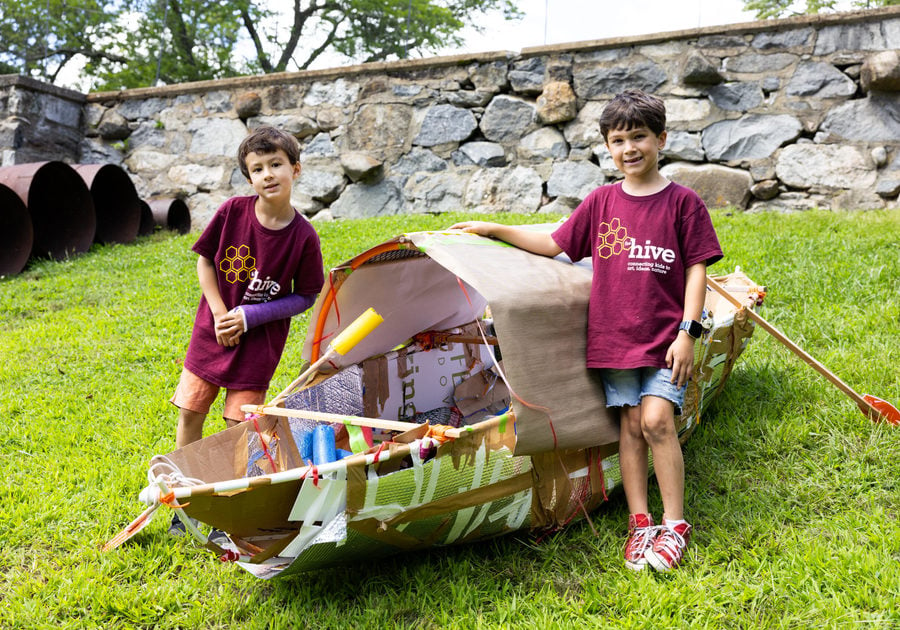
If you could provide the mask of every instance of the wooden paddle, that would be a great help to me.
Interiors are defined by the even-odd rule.
[[[161,504],[155,503],[148,507],[135,519],[102,547],[102,551],[107,552],[119,546],[131,538],[143,529],[151,521],[155,511]]]
[[[708,276],[706,283],[738,309],[745,310],[750,318],[794,353],[821,374],[829,381],[853,400],[864,414],[872,420],[882,420],[893,425],[900,425],[900,411],[890,403],[874,396],[868,395],[860,395],[822,364],[807,353],[762,317],[739,301],[715,280]]]

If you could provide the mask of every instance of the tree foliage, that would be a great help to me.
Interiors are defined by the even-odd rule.
[[[838,0],[743,0],[745,10],[755,13],[756,19],[777,18],[808,14],[815,14],[834,11],[838,9]],[[874,8],[886,6],[900,5],[900,0],[854,0],[850,3],[853,10]]]
[[[483,30],[478,21],[487,13],[500,11],[507,20],[521,16],[514,0],[298,0],[279,3],[245,0],[0,0],[0,72],[12,71],[55,83],[63,70],[81,63],[83,76],[92,77],[94,89],[115,89],[221,78],[232,76],[306,69],[327,54],[338,62],[361,63],[420,56],[461,44],[463,29]]]
[[[0,0],[0,70],[9,73],[17,73],[54,82],[61,70],[77,58],[92,59],[98,55],[98,49],[94,42],[112,41],[119,36],[121,30],[116,9],[110,3],[96,0]],[[109,60],[126,62],[128,60],[111,50],[104,54]]]

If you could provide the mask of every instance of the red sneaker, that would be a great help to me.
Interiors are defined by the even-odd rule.
[[[645,552],[645,559],[657,571],[664,572],[677,567],[683,559],[684,553],[690,539],[692,528],[690,524],[683,522],[672,528],[660,525],[659,532],[652,544]]]
[[[629,519],[629,535],[624,548],[625,566],[630,569],[638,571],[643,570],[647,562],[646,553],[650,548],[657,533],[658,528],[654,526],[652,516],[648,514],[630,514]]]

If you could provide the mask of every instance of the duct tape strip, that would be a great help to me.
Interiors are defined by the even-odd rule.
[[[532,489],[532,474],[529,470],[501,482],[444,497],[435,501],[412,508],[385,520],[363,519],[353,521],[348,525],[363,532],[374,524],[374,529],[394,528],[400,524],[459,511],[508,497],[522,491]]]

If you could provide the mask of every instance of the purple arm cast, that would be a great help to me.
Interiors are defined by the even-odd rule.
[[[291,294],[287,296],[263,303],[247,305],[242,305],[238,307],[243,311],[246,330],[266,323],[280,319],[286,319],[302,313],[312,306],[317,296],[313,294]]]

